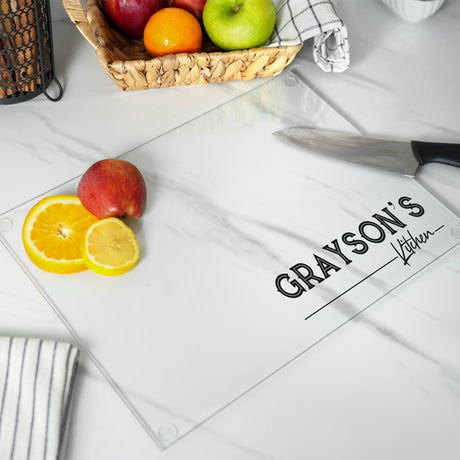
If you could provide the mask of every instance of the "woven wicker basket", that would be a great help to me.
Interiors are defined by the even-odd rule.
[[[79,0],[61,0],[70,18],[84,37],[94,48],[104,70],[120,89],[124,91],[219,82],[234,80],[251,80],[255,78],[272,77],[279,74],[291,62],[303,45],[272,47],[260,47],[248,50],[221,52],[208,40],[204,41],[202,51],[198,53],[170,55],[154,58],[149,56],[141,40],[128,39],[110,27],[97,0],[86,0],[86,14]]]

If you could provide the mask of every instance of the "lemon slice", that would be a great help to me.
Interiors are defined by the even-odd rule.
[[[128,271],[135,266],[139,259],[139,247],[135,235],[131,229],[119,219],[113,217],[100,220],[94,223],[89,227],[81,244],[81,250],[84,262],[93,271],[99,274],[111,276],[120,275]]]
[[[47,197],[41,200],[32,207],[25,218],[22,231],[22,238],[25,250],[33,263],[42,269],[54,273],[67,274],[82,271],[88,269],[82,258],[80,246],[88,227],[99,219],[84,209],[79,198],[73,195],[57,195]]]

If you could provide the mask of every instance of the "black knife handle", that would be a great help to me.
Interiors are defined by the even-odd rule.
[[[457,167],[460,167],[460,144],[437,143],[416,141],[411,141],[411,147],[416,158],[420,165],[428,163],[440,163]]]

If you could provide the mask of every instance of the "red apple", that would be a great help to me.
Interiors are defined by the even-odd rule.
[[[101,219],[109,217],[121,217],[126,216],[138,218],[142,216],[145,208],[147,194],[145,181],[141,173],[135,165],[127,161],[119,159],[103,159],[93,164],[83,175],[79,183],[77,191],[78,196],[84,207],[95,216]]]
[[[206,0],[166,0],[168,6],[180,8],[186,10],[192,14],[201,22],[202,17],[202,13]]]
[[[142,38],[144,28],[149,18],[156,12],[164,6],[164,0],[101,0],[103,11],[114,27],[124,35],[128,37],[137,39]]]

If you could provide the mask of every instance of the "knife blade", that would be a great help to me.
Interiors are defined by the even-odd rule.
[[[407,142],[395,141],[357,136],[340,133],[333,131],[313,129],[306,127],[290,127],[272,133],[276,136],[314,152],[333,158],[409,176],[414,176],[419,166],[429,163],[440,163],[460,167],[460,144],[426,142],[414,140]]]

